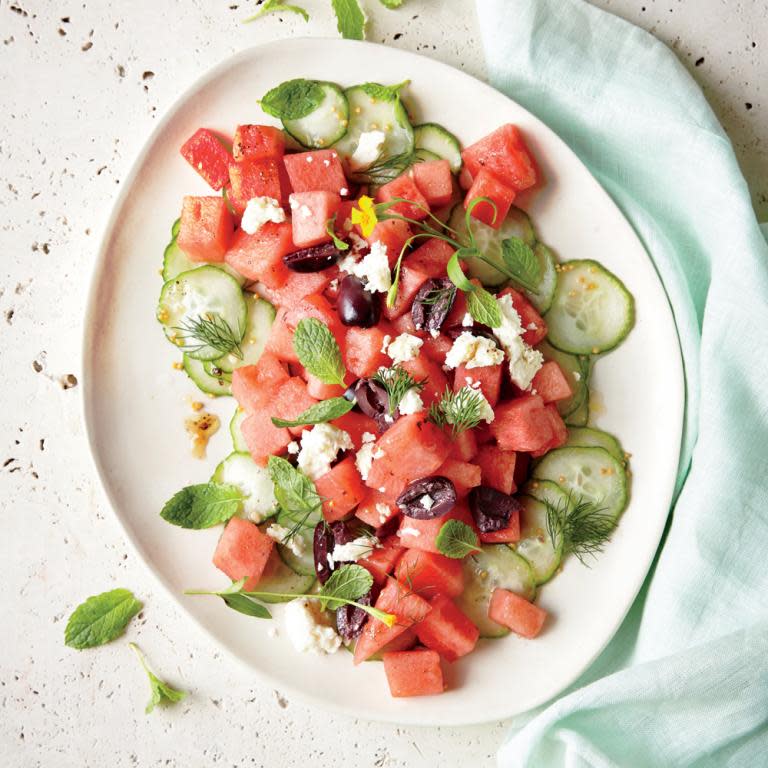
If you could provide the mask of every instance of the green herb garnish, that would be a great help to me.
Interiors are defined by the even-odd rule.
[[[260,102],[262,109],[274,117],[284,120],[295,120],[305,117],[314,111],[326,97],[322,87],[317,81],[304,79],[296,79],[284,82],[267,92]]]
[[[222,356],[226,354],[233,354],[242,360],[243,355],[240,345],[244,332],[239,328],[236,332],[219,314],[209,314],[195,318],[186,318],[182,325],[174,328],[180,335],[176,344],[189,354],[193,354],[207,347],[213,348]]]
[[[105,644],[122,635],[129,621],[142,609],[143,605],[129,590],[119,588],[90,597],[76,608],[69,618],[65,631],[65,645],[80,650]]]
[[[365,30],[366,18],[360,6],[358,0],[331,0],[332,6],[336,16],[338,30],[343,38],[352,39],[363,40],[365,36]]]
[[[336,397],[313,404],[293,420],[288,420],[272,417],[271,422],[278,427],[295,427],[329,422],[346,414],[354,407],[355,403],[343,397]]]
[[[594,557],[603,550],[617,524],[615,518],[607,513],[605,507],[600,507],[594,502],[581,498],[576,502],[569,496],[556,504],[544,499],[547,515],[547,530],[555,548],[562,546],[563,555],[574,554],[583,564],[588,556]]]
[[[480,552],[479,538],[471,527],[459,520],[451,519],[443,524],[435,540],[436,547],[444,556],[455,559],[461,559],[474,552]]]
[[[288,533],[283,538],[282,543],[286,544],[305,528],[313,528],[321,520],[322,500],[318,493],[312,480],[286,460],[276,456],[270,456],[268,460],[268,470],[272,481],[276,499],[281,508],[283,513],[293,524]]]
[[[186,487],[176,493],[164,506],[160,514],[163,519],[172,524],[186,529],[205,529],[226,522],[238,512],[245,497],[242,491],[236,486],[210,482]]]
[[[151,697],[145,708],[145,713],[150,714],[157,705],[177,703],[185,698],[187,694],[183,691],[174,688],[157,677],[147,665],[144,655],[135,643],[129,643],[129,645],[136,654],[148,678],[151,691]]]
[[[310,19],[309,15],[305,9],[299,6],[285,3],[281,0],[264,0],[257,13],[243,20],[243,23],[250,23],[270,13],[291,12],[302,16],[307,23]]]
[[[400,83],[392,86],[387,86],[372,82],[365,83],[359,86],[369,97],[378,101],[394,101],[398,99],[401,90],[406,86],[410,84],[410,80],[405,80]]]
[[[416,380],[409,372],[399,365],[395,365],[389,368],[380,368],[372,379],[383,387],[388,394],[389,412],[390,416],[394,414],[403,398],[408,391],[415,388],[419,392],[423,390],[426,379]]]
[[[326,222],[326,232],[331,238],[337,250],[344,252],[349,249],[349,244],[337,236],[335,231],[336,213]]]
[[[482,419],[483,406],[485,399],[481,391],[466,386],[455,392],[447,387],[440,400],[432,403],[428,412],[428,419],[438,426],[443,427],[450,424],[454,437],[469,429],[476,427]]]
[[[535,293],[541,279],[541,265],[531,247],[521,239],[517,237],[510,237],[502,241],[502,258],[514,281],[527,290]]]
[[[337,384],[344,387],[344,379],[346,371],[338,344],[328,327],[315,318],[303,318],[298,324],[293,337],[293,347],[302,365],[313,375],[326,384]]]

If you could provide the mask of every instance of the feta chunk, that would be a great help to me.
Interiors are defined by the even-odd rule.
[[[468,368],[491,366],[501,364],[504,359],[504,354],[493,341],[483,336],[476,336],[465,330],[455,340],[445,359],[445,364],[450,368],[456,368],[463,363]]]
[[[495,417],[493,409],[478,386],[468,384],[457,392],[457,396],[466,391],[479,400],[479,418],[489,423],[493,421]],[[450,413],[448,413],[445,418],[450,425],[454,423],[450,417]]]
[[[378,241],[371,245],[369,253],[359,262],[358,261],[350,271],[364,282],[364,288],[372,293],[378,292],[387,293],[391,286],[391,276],[387,254],[387,246]]]
[[[421,498],[419,503],[424,509],[429,510],[434,506],[434,499],[428,494],[424,494]]]
[[[492,329],[494,334],[504,349],[509,360],[509,368],[511,380],[521,389],[528,390],[535,375],[541,367],[544,361],[542,354],[525,343],[522,338],[523,330],[522,323],[519,315],[515,309],[510,295],[506,295],[496,300],[502,315],[502,325]]]
[[[336,563],[343,562],[354,562],[361,558],[367,557],[379,544],[379,540],[374,536],[360,536],[353,540],[344,544],[336,544],[332,554],[333,558]]]
[[[388,520],[391,515],[391,511],[389,506],[384,503],[375,503],[375,510],[378,515],[380,525],[382,525]]]
[[[381,457],[384,453],[381,449],[376,450],[374,442],[364,440],[363,444],[356,454],[355,461],[356,467],[361,476],[364,481],[368,479],[368,476],[375,458]]]
[[[332,462],[336,459],[339,452],[353,448],[352,440],[347,432],[324,422],[316,425],[310,430],[304,432],[297,460],[298,467],[313,481],[330,471]]]
[[[240,489],[244,497],[242,504],[244,515],[253,522],[259,523],[273,514],[277,506],[272,480],[267,470],[254,464],[247,456],[235,456],[224,463],[220,478],[221,483],[233,485]]]
[[[401,399],[397,409],[401,415],[408,415],[422,411],[424,408],[424,404],[421,395],[416,387],[409,389]]]
[[[388,334],[386,334],[383,339],[381,349],[380,351],[385,355],[389,346],[391,342],[391,336]]]
[[[420,349],[424,343],[422,339],[409,333],[402,333],[393,340],[387,347],[386,353],[393,361],[395,365],[415,359],[419,354]]]
[[[473,327],[474,323],[474,319],[470,313],[465,313],[460,324],[464,327]]]
[[[255,234],[266,222],[282,223],[286,221],[286,216],[285,212],[276,199],[266,196],[261,196],[250,199],[247,204],[241,220],[241,229],[248,234]]]
[[[386,135],[383,131],[377,130],[362,132],[359,138],[357,147],[349,160],[349,165],[352,170],[358,170],[369,166],[376,161],[380,154],[383,145],[386,139]]]
[[[405,527],[400,529],[399,529],[397,533],[398,537],[409,535],[415,537],[421,536],[421,531],[415,528],[411,527]]]
[[[290,640],[296,650],[303,653],[327,654],[336,652],[341,646],[341,638],[330,624],[330,620],[320,609],[317,601],[304,598],[298,598],[286,604],[285,617],[286,629]]]
[[[297,441],[292,441],[287,445],[287,450],[288,454],[293,455],[297,455],[300,449]]]
[[[302,557],[305,553],[305,541],[301,537],[295,536],[291,536],[291,530],[285,527],[274,523],[269,525],[265,532],[267,536],[271,538],[278,543],[282,544],[288,548],[292,553],[298,557]]]

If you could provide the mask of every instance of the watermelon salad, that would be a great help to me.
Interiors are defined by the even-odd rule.
[[[411,124],[402,85],[368,83],[346,88],[327,82],[292,79],[263,95],[258,123],[237,125],[231,139],[201,127],[181,146],[182,157],[211,186],[211,195],[185,197],[163,260],[163,284],[156,314],[168,338],[183,355],[183,371],[206,396],[233,396],[232,448],[209,481],[180,490],[161,510],[166,521],[189,528],[223,527],[212,562],[232,583],[211,593],[238,612],[266,620],[281,602],[282,633],[298,651],[328,654],[347,648],[351,665],[381,659],[391,694],[396,697],[443,693],[445,666],[508,634],[530,641],[547,629],[548,615],[536,600],[569,555],[587,564],[606,545],[628,501],[628,456],[615,437],[589,425],[590,373],[601,358],[624,340],[634,324],[634,301],[621,280],[595,260],[562,260],[538,238],[534,223],[521,206],[544,184],[521,129],[508,123],[464,148],[451,132],[437,123]]]

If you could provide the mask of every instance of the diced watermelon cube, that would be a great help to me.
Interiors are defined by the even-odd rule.
[[[368,487],[376,490],[385,496],[391,499],[395,499],[404,489],[408,485],[408,480],[400,477],[394,473],[391,462],[385,462],[382,460],[374,460],[365,482]]]
[[[406,549],[398,562],[395,574],[398,581],[423,597],[429,599],[440,593],[450,596],[456,596],[462,593],[464,586],[464,579],[462,561],[457,559],[450,559],[441,554],[413,549]]]
[[[435,541],[444,523],[451,519],[457,519],[473,528],[475,527],[473,519],[466,502],[462,500],[451,510],[440,517],[427,520],[420,520],[404,517],[401,523],[397,534],[402,546],[427,552],[439,553]]]
[[[358,204],[358,200],[348,200],[342,199],[336,214],[335,225],[335,231],[338,236],[345,240],[349,238],[349,233],[353,230],[359,237],[361,234],[358,225],[354,225],[351,219],[352,211]]]
[[[467,295],[464,291],[457,290],[453,306],[450,311],[443,324],[442,328],[449,328],[461,325],[464,318],[468,312]]]
[[[495,208],[488,202],[482,201],[473,206],[470,215],[474,218],[485,223],[495,229],[499,229],[504,221],[515,198],[515,191],[499,180],[492,172],[484,168],[478,172],[464,200],[464,207],[466,211],[473,200],[485,197],[494,202]]]
[[[182,155],[195,170],[214,190],[219,191],[229,182],[229,168],[232,158],[224,144],[214,133],[204,128],[200,128],[183,144],[180,151]]]
[[[462,151],[462,157],[466,170],[472,177],[476,177],[481,170],[486,169],[490,171],[516,191],[521,191],[534,185],[538,179],[535,164],[518,128],[507,123]]]
[[[552,431],[552,437],[550,441],[540,449],[531,452],[532,458],[537,458],[556,448],[561,446],[567,442],[568,436],[568,429],[554,404],[547,404],[545,407]]]
[[[450,456],[461,461],[469,462],[473,460],[477,454],[478,448],[474,430],[465,430],[453,438],[453,446]]]
[[[472,175],[467,168],[466,165],[462,165],[459,175],[458,179],[460,188],[466,192],[471,186],[473,182]]]
[[[242,162],[233,162],[229,169],[231,184],[229,199],[233,207],[239,214],[243,213],[249,201],[253,198],[264,196],[269,197],[284,203],[286,199],[286,195],[281,184],[279,166],[275,160],[246,160]]]
[[[251,413],[241,424],[241,433],[254,461],[261,466],[266,466],[269,456],[284,453],[292,439],[292,435],[287,429],[275,427],[271,421],[270,415],[267,409]]]
[[[392,697],[406,697],[438,694],[443,693],[445,686],[443,678],[439,654],[430,650],[421,649],[413,650],[383,653],[383,658],[385,671]]]
[[[505,450],[529,452],[539,450],[548,444],[553,438],[553,429],[550,417],[541,398],[537,395],[525,395],[511,401],[503,403],[496,408],[496,417],[490,426],[500,448]]]
[[[285,150],[285,137],[281,130],[272,126],[246,124],[237,126],[233,140],[233,156],[236,161],[253,160],[277,159],[283,157]]]
[[[299,377],[292,377],[281,385],[270,398],[266,406],[270,411],[270,416],[287,420],[294,420],[300,414],[318,401],[308,391],[306,383]],[[302,434],[306,426],[288,427],[292,435],[297,436]]]
[[[448,478],[453,482],[456,492],[458,498],[462,498],[468,494],[472,488],[479,486],[481,483],[481,469],[477,465],[452,458],[448,458],[436,471],[435,474]]]
[[[443,365],[445,358],[452,346],[452,340],[448,337],[442,334],[434,338],[429,334],[423,332],[417,332],[417,336],[420,333],[424,336],[424,343],[420,351],[434,362]],[[402,317],[411,317],[409,314]]]
[[[367,524],[374,528],[379,528],[387,523],[393,518],[400,514],[398,507],[395,503],[394,498],[375,489],[369,489],[365,497],[361,502],[354,515]]]
[[[179,247],[193,262],[223,262],[233,234],[234,223],[233,218],[222,197],[202,197],[186,196],[184,198],[177,243]]]
[[[390,360],[382,350],[384,345],[385,336],[387,336],[386,328],[380,324],[371,328],[349,327],[346,332],[346,338],[345,361],[347,370],[357,378],[364,378],[373,376],[381,366],[389,366]]]
[[[339,194],[323,191],[317,192],[294,192],[290,197],[290,205],[292,213],[293,240],[297,247],[303,248],[332,240],[327,231],[327,221],[337,212],[340,202]]]
[[[338,275],[338,269],[334,267],[320,272],[310,273],[300,273],[289,271],[287,281],[279,288],[266,290],[267,298],[276,306],[290,308],[294,306],[304,298],[313,294],[321,294],[332,280]]]
[[[291,236],[292,230],[290,222],[279,223],[267,222],[255,233],[251,235],[242,230],[236,231],[231,245],[225,256],[225,261],[240,274],[250,280],[258,280],[269,288],[279,288],[285,284],[291,274],[283,262],[283,256],[295,250]]]
[[[376,202],[386,202],[398,197],[409,202],[399,202],[392,205],[387,210],[415,220],[421,220],[427,217],[430,209],[427,201],[411,177],[406,173],[380,187],[376,196]]]
[[[387,579],[387,575],[391,573],[406,550],[399,545],[399,539],[395,536],[391,536],[381,542],[381,546],[374,548],[370,555],[357,561],[358,564],[366,568],[371,574],[378,585],[383,585]]]
[[[456,370],[454,380],[454,392],[457,392],[465,386],[479,384],[479,388],[491,407],[495,407],[498,402],[500,394],[504,368],[502,364],[491,366],[484,366],[468,368],[464,364],[460,364]]]
[[[445,276],[448,262],[454,253],[454,248],[444,241],[437,238],[421,240],[421,245],[406,257],[407,263],[412,268],[419,269],[432,278]]]
[[[506,288],[499,293],[499,297],[509,294],[512,298],[513,306],[521,318],[522,327],[526,329],[522,336],[523,340],[529,345],[534,346],[542,341],[547,336],[547,327],[546,323],[535,308],[524,295],[511,288]]]
[[[339,520],[347,516],[360,502],[365,496],[368,490],[363,484],[353,457],[349,456],[337,464],[328,472],[317,479],[315,485],[318,493],[323,500],[323,515],[328,522]]]
[[[449,162],[444,159],[428,161],[415,164],[409,171],[417,187],[424,197],[432,210],[450,204],[453,194],[453,181]]]
[[[420,642],[428,648],[438,653],[447,661],[452,662],[474,650],[479,636],[479,631],[477,627],[453,602],[447,595],[438,595],[430,601],[432,608],[427,617],[415,626],[415,632]]]
[[[545,403],[554,402],[572,397],[573,392],[569,382],[556,361],[552,360],[544,362],[542,366],[535,375],[532,382],[532,388],[541,396]]]
[[[316,150],[286,155],[284,159],[286,169],[295,193],[312,192],[322,191],[342,196],[349,194],[348,186],[340,159],[336,150]]]
[[[411,234],[410,224],[400,219],[386,219],[377,223],[374,228],[371,234],[367,239],[371,245],[376,242],[381,242],[387,249],[387,253],[390,267],[394,267],[402,249]]]
[[[232,374],[232,393],[241,408],[250,413],[261,409],[269,400],[274,392],[289,379],[289,375],[283,364],[272,354],[264,352],[255,365],[242,366],[235,369]]]
[[[369,617],[356,643],[354,658],[354,664],[357,665],[374,654],[411,626],[420,621],[428,614],[431,608],[428,602],[390,577],[381,591],[375,603],[375,608],[397,616],[393,626],[389,627],[384,623],[373,617]]]
[[[448,381],[439,364],[425,356],[421,355],[400,365],[416,380],[425,382],[421,394],[422,400],[427,408],[435,401],[440,399],[448,385]]]
[[[514,468],[514,483],[517,488],[524,486],[529,477],[530,472],[531,460],[530,454],[526,453],[517,453]]]
[[[375,421],[371,418],[357,411],[351,411],[336,419],[331,422],[334,426],[347,432],[355,446],[355,450],[359,450],[363,443],[363,434],[368,433],[375,435],[377,434],[377,426]]]
[[[411,650],[417,644],[417,638],[413,628],[408,628],[383,647],[370,660],[378,659],[381,660],[383,653]]]
[[[496,588],[492,595],[489,607],[488,615],[491,620],[508,628],[525,638],[534,638],[539,634],[545,622],[547,615],[546,611],[518,595],[507,590]]]
[[[213,558],[213,564],[233,581],[238,581],[245,578],[244,589],[251,590],[257,585],[264,571],[275,542],[269,537],[262,533],[256,525],[239,517],[233,517],[228,522],[217,545]]]
[[[513,451],[505,451],[495,445],[485,445],[480,447],[475,460],[482,470],[482,483],[508,495],[514,493],[517,488],[514,477],[517,454]]]

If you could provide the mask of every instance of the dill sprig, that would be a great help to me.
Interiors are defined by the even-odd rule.
[[[403,173],[408,168],[415,163],[420,161],[423,157],[418,149],[389,156],[381,153],[371,164],[350,174],[350,179],[359,184],[368,184],[374,186],[380,186],[387,183]]]
[[[423,298],[420,299],[420,303],[430,306],[438,305],[444,302],[449,306],[453,303],[457,289],[452,283],[450,286],[439,288],[434,288],[428,291]]]
[[[395,365],[389,368],[380,368],[372,378],[375,381],[383,387],[387,393],[389,404],[389,415],[394,414],[403,398],[408,391],[415,388],[419,392],[424,389],[425,379],[417,380],[407,371],[401,365]]]
[[[547,500],[543,500],[547,513],[547,530],[556,549],[561,545],[563,555],[574,554],[583,564],[588,556],[594,557],[604,549],[616,524],[614,517],[607,513],[605,507],[601,507],[595,502],[581,498],[574,500],[570,495],[556,504]]]
[[[470,387],[463,387],[455,393],[447,387],[440,400],[431,404],[428,414],[428,419],[440,427],[450,425],[454,437],[469,429],[478,426],[482,418],[484,396],[481,392]]]
[[[240,344],[243,335],[240,328],[237,333],[220,315],[213,313],[208,313],[194,318],[186,318],[183,324],[173,329],[181,333],[179,346],[189,353],[194,353],[208,347],[215,349],[221,356],[231,353],[242,359],[243,355]]]

